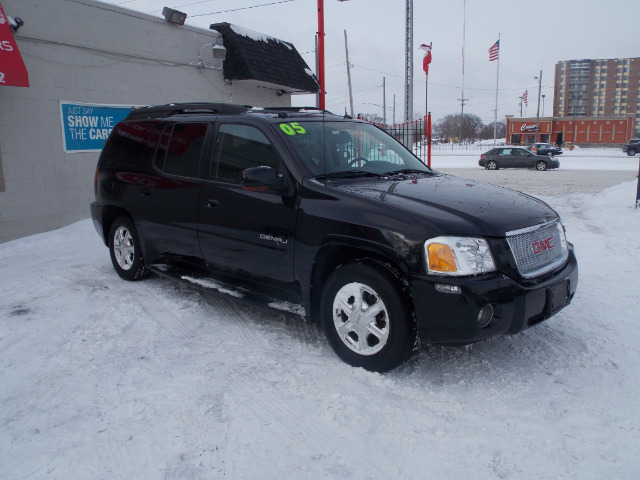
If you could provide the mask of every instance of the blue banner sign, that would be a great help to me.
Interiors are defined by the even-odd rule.
[[[102,150],[107,137],[118,122],[126,117],[132,109],[133,106],[74,103],[60,101],[60,107],[64,152],[89,152]]]

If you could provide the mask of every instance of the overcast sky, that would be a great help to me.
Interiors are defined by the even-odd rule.
[[[463,30],[465,34],[464,88],[465,112],[478,115],[485,124],[493,121],[494,113],[497,62],[488,62],[488,48],[500,37],[498,120],[509,114],[520,115],[520,96],[527,89],[529,101],[526,115],[535,116],[539,82],[533,78],[542,70],[542,92],[545,96],[544,114],[552,115],[554,66],[561,60],[640,57],[640,0],[533,0],[528,2],[509,0],[466,0],[466,29],[463,29],[464,0],[414,0],[414,114],[425,113],[425,77],[422,67],[423,52],[418,45],[433,42],[433,59],[429,73],[428,107],[436,120],[452,113],[459,113],[463,82],[462,63]],[[396,107],[395,120],[401,122],[404,114],[405,0],[325,0],[327,109],[340,114],[349,108],[344,38],[344,29],[348,36],[355,112],[382,114],[384,76],[386,81],[387,121],[392,123],[394,94]],[[227,21],[293,43],[311,69],[315,71],[315,36],[317,29],[317,0],[164,0],[116,0],[109,3],[159,16],[164,5],[188,13],[186,24],[207,29],[211,23]],[[314,96],[296,96],[293,105],[316,105]],[[279,1],[283,3],[230,12],[213,13]]]

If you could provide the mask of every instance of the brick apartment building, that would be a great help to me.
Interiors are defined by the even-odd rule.
[[[640,135],[640,58],[606,59],[590,59],[563,61],[556,63],[555,74],[553,117],[588,117],[596,119],[604,117],[626,117],[630,115],[635,117],[633,131],[634,135]]]

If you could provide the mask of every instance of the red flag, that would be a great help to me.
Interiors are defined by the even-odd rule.
[[[499,40],[498,40],[490,47],[489,52],[489,61],[494,61],[499,59]]]
[[[430,62],[431,64],[432,56],[431,51],[432,47],[432,43],[428,44],[430,45],[422,44],[419,48],[424,50],[426,51],[425,55],[423,59],[423,70],[424,70],[426,74],[428,74],[429,66]]]
[[[5,15],[1,5],[0,6],[0,86],[8,86],[29,87],[28,73],[18,49],[12,33],[9,20]]]

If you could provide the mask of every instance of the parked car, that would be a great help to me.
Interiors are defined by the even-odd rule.
[[[629,140],[629,142],[622,147],[622,151],[627,153],[628,156],[633,156],[637,153],[640,152],[640,138],[633,138]]]
[[[90,205],[94,226],[108,248],[115,271],[125,280],[140,280],[153,273],[202,288],[234,293],[236,297],[320,322],[330,345],[346,363],[376,371],[391,370],[409,357],[421,341],[431,344],[465,344],[500,335],[512,335],[549,318],[571,302],[579,279],[576,259],[558,214],[543,202],[518,192],[432,171],[396,140],[373,125],[310,108],[253,109],[245,106],[207,103],[169,105],[136,109],[113,129],[100,156],[95,177],[95,201]]]
[[[549,143],[536,143],[525,147],[530,151],[538,155],[544,155],[553,156],[560,155],[563,153],[561,148],[554,146]]]
[[[535,168],[536,170],[543,171],[548,169],[559,168],[560,164],[558,160],[553,157],[537,155],[522,147],[501,147],[492,149],[480,156],[479,165],[489,170],[496,170],[500,168]]]

